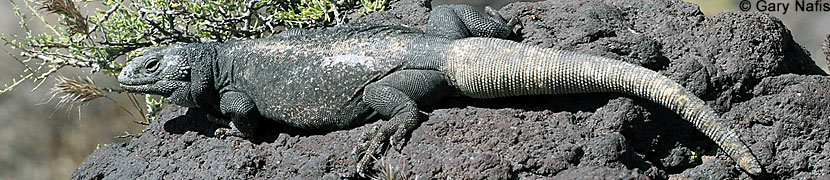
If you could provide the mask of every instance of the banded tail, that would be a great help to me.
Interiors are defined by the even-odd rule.
[[[560,94],[603,92],[619,92],[644,98],[669,108],[690,122],[700,131],[713,140],[743,169],[750,174],[759,175],[762,170],[758,162],[747,146],[732,129],[718,120],[719,116],[699,98],[668,78],[654,71],[621,61],[601,57],[545,48],[541,48],[505,40],[488,38],[469,38],[454,41],[446,55],[447,61],[444,70],[461,94],[476,98],[490,98],[529,95]]]

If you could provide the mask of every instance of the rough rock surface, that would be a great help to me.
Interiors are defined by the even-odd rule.
[[[823,45],[823,49],[825,56],[826,59],[828,63],[828,69],[830,69],[830,34],[828,34]]]
[[[762,13],[724,13],[711,18],[704,17],[696,5],[676,0],[635,1],[623,0],[566,0],[513,3],[500,10],[507,17],[519,17],[523,24],[515,38],[525,43],[610,57],[642,65],[660,72],[679,82],[717,109],[750,146],[767,172],[758,178],[789,178],[806,179],[829,178],[830,170],[830,78],[813,63],[804,49],[794,42],[789,30],[777,19]],[[623,179],[664,179],[668,178],[713,179],[752,178],[741,170],[706,137],[669,110],[638,98],[614,93],[523,97],[483,100],[464,98],[451,99],[442,107],[427,113],[428,117],[411,135],[408,143],[400,150],[389,150],[378,167],[393,167],[405,174],[426,179],[587,179],[600,178]],[[349,154],[357,138],[373,124],[352,129],[329,132],[312,132],[280,128],[276,123],[263,128],[265,132],[253,139],[229,138],[221,139],[211,136],[217,126],[205,121],[206,114],[197,109],[189,109],[171,105],[166,108],[159,119],[128,143],[117,143],[97,149],[73,173],[72,179],[349,179],[358,178],[351,166],[355,161]],[[426,23],[429,2],[422,0],[391,1],[390,10],[352,20],[416,26]]]

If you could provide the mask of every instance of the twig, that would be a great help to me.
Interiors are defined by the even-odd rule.
[[[137,136],[137,135],[129,133],[130,132],[124,131],[124,135],[116,136],[115,138],[121,139],[126,138],[133,138]]]

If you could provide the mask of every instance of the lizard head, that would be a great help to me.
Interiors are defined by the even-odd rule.
[[[174,46],[154,48],[148,51],[142,56],[135,59],[126,66],[122,70],[118,76],[118,80],[124,90],[131,92],[161,95],[174,100],[183,98],[188,99],[185,97],[176,97],[179,96],[190,96],[189,91],[190,73],[192,62],[191,58],[187,52],[187,45],[178,44]]]

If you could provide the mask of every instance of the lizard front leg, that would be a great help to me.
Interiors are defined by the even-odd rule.
[[[379,128],[373,128],[360,139],[359,145],[355,147],[353,153],[359,160],[357,167],[358,172],[362,175],[369,169],[377,154],[379,154],[383,151],[385,143],[389,142],[391,146],[401,148],[406,134],[416,127],[423,118],[418,107],[424,107],[436,105],[442,99],[452,91],[445,77],[439,71],[425,70],[403,70],[391,74],[375,82],[368,84],[365,88],[363,99],[370,106],[379,114],[388,120],[380,124]]]
[[[230,119],[229,128],[220,128],[216,130],[215,135],[218,137],[230,136],[247,137],[253,136],[260,120],[260,116],[253,101],[244,93],[235,91],[231,91],[221,94],[220,101],[220,110],[225,117]]]

